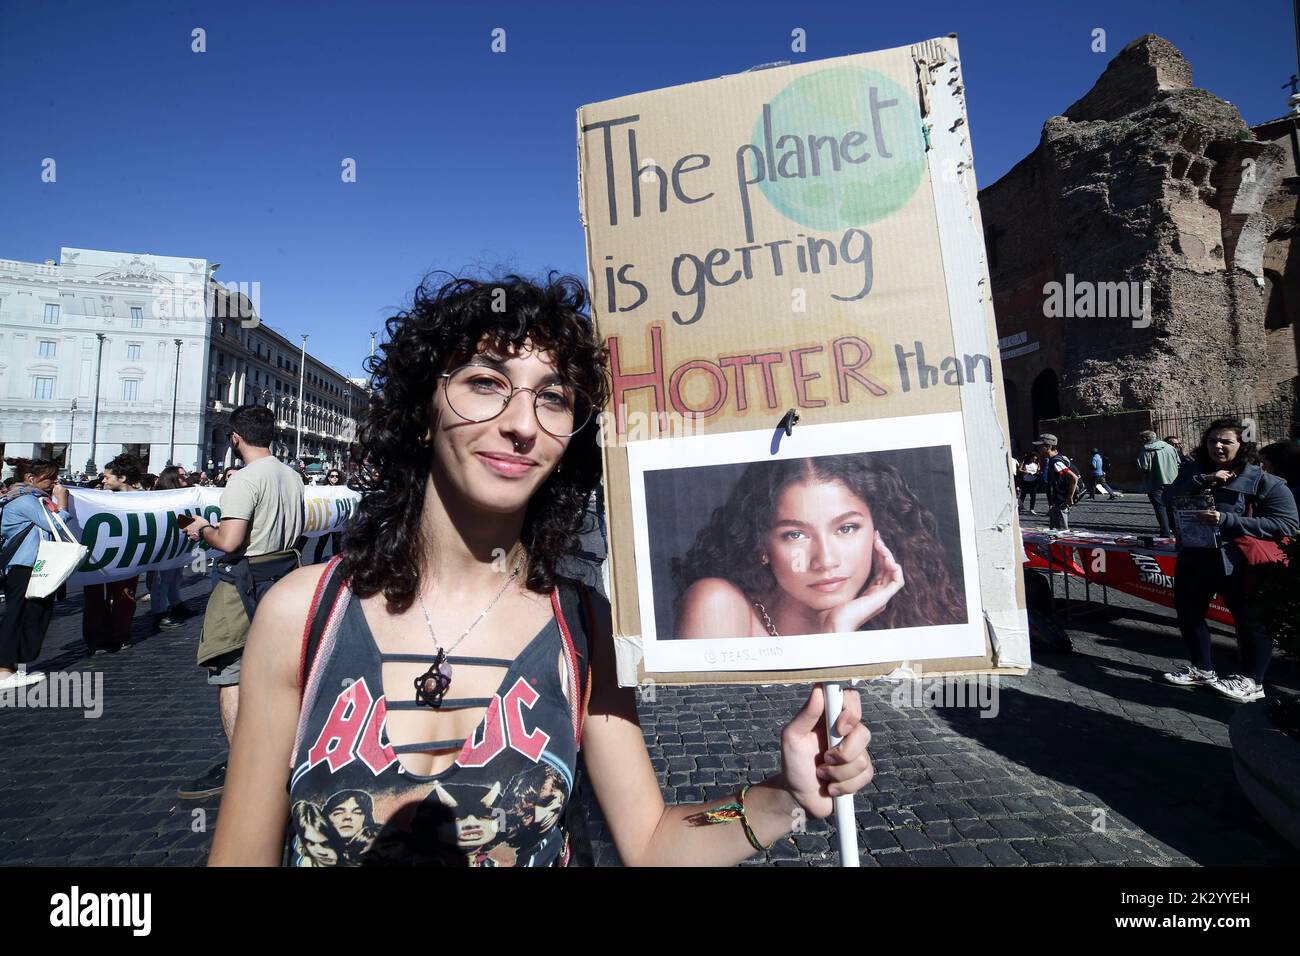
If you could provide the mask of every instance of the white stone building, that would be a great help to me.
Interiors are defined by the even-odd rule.
[[[136,452],[156,474],[170,461],[190,468],[233,463],[226,437],[229,411],[243,402],[261,402],[275,409],[280,428],[273,451],[286,461],[297,457],[299,368],[303,363],[302,458],[340,464],[356,429],[353,415],[365,405],[364,389],[308,355],[304,364],[299,346],[263,324],[252,307],[258,297],[234,294],[211,278],[217,266],[207,260],[65,248],[57,265],[0,260],[0,447],[5,455],[56,457],[73,472],[101,466],[121,451]]]

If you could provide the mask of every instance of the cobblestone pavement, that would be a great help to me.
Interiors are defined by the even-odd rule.
[[[894,685],[864,685],[864,713],[872,732],[876,779],[855,800],[863,866],[1116,865],[1296,865],[1300,859],[1256,814],[1235,784],[1226,731],[1235,703],[1209,694],[1169,687],[1152,680],[1180,661],[1181,645],[1170,611],[1115,595],[1111,608],[1074,604],[1069,626],[1075,653],[1040,656],[1028,677],[1000,679],[994,718],[971,708],[899,708],[891,705]],[[81,709],[0,707],[0,864],[197,865],[205,861],[219,800],[180,801],[174,789],[206,770],[224,751],[213,690],[193,663],[199,619],[173,632],[149,634],[146,602],[139,606],[133,643],[117,654],[86,657],[80,641],[80,595],[60,604],[38,669],[103,676],[102,716],[87,719]],[[804,687],[660,687],[639,705],[647,744],[667,800],[689,802],[727,795],[778,770],[780,728],[807,695]],[[809,821],[805,831],[783,840],[747,864],[836,866],[834,831],[826,822]],[[1075,525],[1142,529],[1155,526],[1144,497],[1076,508]],[[619,864],[595,809],[590,829],[597,865]],[[1293,662],[1277,659],[1268,682],[1295,692],[1300,682]],[[201,608],[208,584],[187,574],[183,593],[192,608]],[[1216,634],[1216,652],[1227,665],[1235,653],[1231,635]]]

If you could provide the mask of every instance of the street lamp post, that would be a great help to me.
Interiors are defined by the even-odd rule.
[[[301,460],[302,445],[303,411],[305,380],[305,367],[306,355],[305,350],[308,334],[301,334],[300,383],[297,414],[297,435],[296,458]]]
[[[171,436],[167,463],[169,467],[174,465],[174,451],[179,381],[179,367],[183,339],[177,338],[173,340],[176,347],[176,356],[173,395],[173,406],[171,424]]]
[[[87,464],[87,475],[98,474],[98,468],[95,462],[97,447],[97,426],[101,385],[102,357],[103,346],[107,335],[101,332],[96,334],[98,341],[94,398],[92,414],[92,433],[90,454]]]
[[[77,399],[74,397],[71,402],[71,406],[70,410],[71,416],[69,437],[69,441],[67,449],[66,458],[69,474],[72,474],[73,448],[75,432],[75,417],[77,409]]]

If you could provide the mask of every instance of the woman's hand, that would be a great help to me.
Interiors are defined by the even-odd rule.
[[[1229,470],[1223,469],[1204,476],[1206,483],[1215,486],[1225,484],[1235,478],[1235,473]]]
[[[1200,523],[1218,526],[1221,522],[1221,514],[1216,510],[1208,510],[1196,512],[1197,519]]]
[[[67,511],[69,507],[69,499],[68,488],[57,482],[51,487],[51,496],[54,501],[60,510]]]
[[[831,815],[834,797],[856,793],[872,780],[874,770],[867,750],[872,734],[861,720],[861,706],[858,692],[846,689],[843,694],[843,707],[836,724],[836,732],[843,737],[838,746],[829,749],[824,717],[825,697],[822,685],[814,685],[804,706],[782,730],[781,747],[783,767],[781,784],[810,817],[821,819]]]
[[[847,633],[855,631],[863,624],[882,612],[889,600],[901,590],[905,583],[902,568],[886,546],[877,530],[875,534],[872,577],[865,590],[856,598],[840,606],[821,613],[818,619],[824,633]]]

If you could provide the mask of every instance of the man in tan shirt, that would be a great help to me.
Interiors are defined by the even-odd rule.
[[[269,449],[274,433],[274,413],[258,405],[243,405],[231,412],[229,441],[236,455],[244,460],[244,467],[231,474],[220,500],[221,521],[214,525],[198,517],[184,529],[190,538],[224,554],[215,565],[218,578],[208,602],[197,662],[209,670],[208,683],[219,687],[220,719],[228,741],[232,738],[238,707],[238,686],[242,651],[257,602],[273,583],[298,566],[298,552],[294,550],[304,526],[303,483],[295,471],[272,456]],[[220,793],[224,785],[225,761],[177,793],[181,798],[200,798]]]

